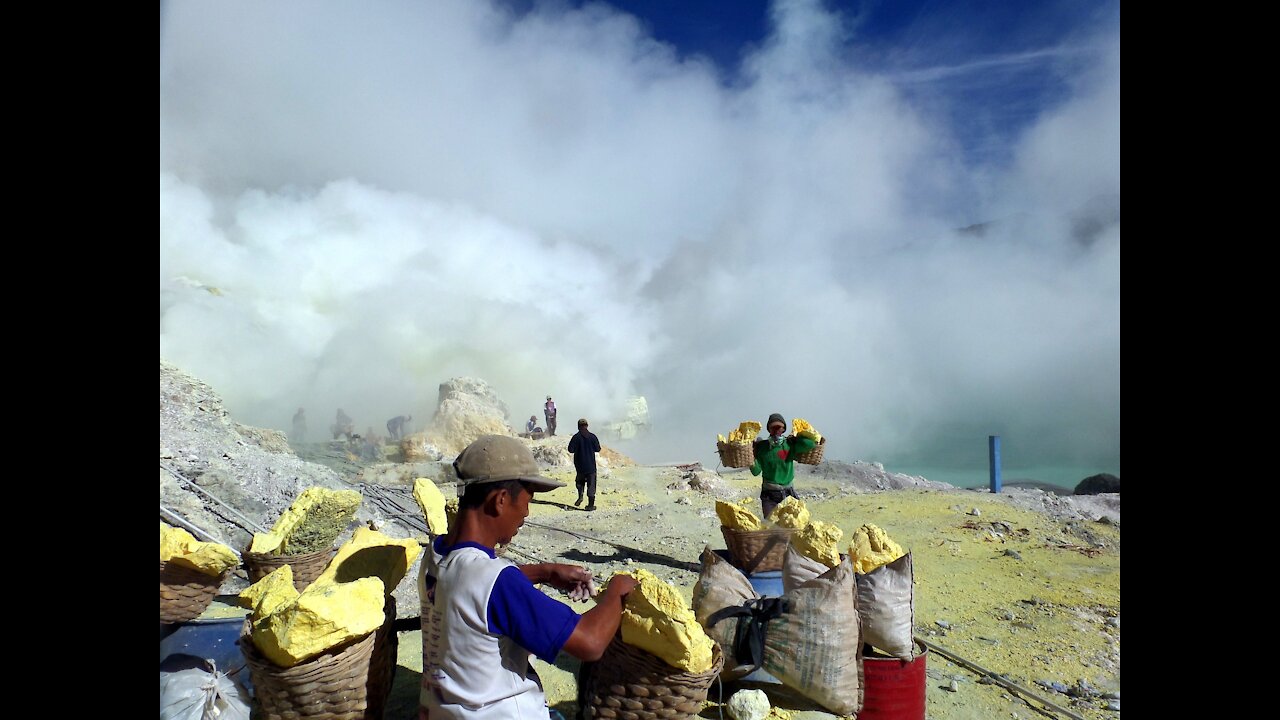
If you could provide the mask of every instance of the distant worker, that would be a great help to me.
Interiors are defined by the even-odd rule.
[[[526,433],[533,433],[537,429],[536,420],[536,416],[531,416],[526,424]]]
[[[333,439],[337,440],[340,435],[345,435],[348,441],[354,434],[354,421],[340,408],[337,410],[335,422],[331,427]]]
[[[369,427],[368,431],[363,440],[360,450],[360,456],[362,460],[371,461],[382,459],[381,439],[373,433],[373,428]]]
[[[755,460],[750,470],[753,475],[764,475],[760,496],[763,516],[767,518],[776,506],[787,497],[797,497],[794,488],[794,456],[812,450],[816,445],[814,440],[801,436],[783,437],[787,424],[780,413],[775,413],[769,416],[766,427],[769,433],[769,439],[756,441],[753,447]]]
[[[306,421],[303,408],[299,407],[292,419],[292,427],[291,440],[295,443],[304,443],[307,432]]]
[[[402,415],[388,420],[386,425],[392,441],[397,441],[405,437],[407,428],[406,427],[413,418],[408,415]]]
[[[581,506],[585,488],[588,499],[587,511],[596,511],[595,501],[597,486],[597,475],[595,454],[602,450],[597,436],[588,430],[588,421],[583,418],[578,420],[578,431],[571,439],[568,446],[568,451],[573,454],[576,473],[575,480],[578,496],[574,506]]]
[[[547,396],[544,408],[544,415],[546,419],[546,431],[549,436],[554,436],[556,428],[556,416],[557,410],[551,396]]]

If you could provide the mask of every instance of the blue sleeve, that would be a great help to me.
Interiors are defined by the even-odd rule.
[[[512,566],[501,571],[490,594],[488,613],[489,631],[511,638],[522,647],[548,663],[552,663],[576,627],[580,617],[569,606],[545,595],[534,586],[518,567]]]
[[[594,447],[595,452],[601,452],[602,450],[600,443],[597,436],[593,434],[592,436]]]
[[[577,453],[577,447],[579,440],[578,434],[572,436],[568,446],[568,452],[573,453]]]

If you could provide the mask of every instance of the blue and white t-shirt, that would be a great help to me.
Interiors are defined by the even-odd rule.
[[[497,557],[493,550],[475,543],[461,543],[447,548],[440,537],[423,560],[421,579],[424,672],[420,701],[420,717],[425,710],[431,719],[484,720],[510,718],[546,720],[547,711],[541,683],[529,662],[530,654],[552,663],[576,627],[579,617],[570,607],[541,593],[513,562]]]

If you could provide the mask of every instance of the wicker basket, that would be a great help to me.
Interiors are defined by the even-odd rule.
[[[384,624],[376,632],[370,660],[367,689],[367,703],[366,720],[382,720],[387,701],[391,692],[397,663],[398,643],[398,635],[393,628],[396,617],[396,609],[394,597],[389,597],[384,609],[385,615]]]
[[[752,444],[746,443],[729,443],[717,441],[717,449],[723,466],[733,468],[750,468],[755,462]]]
[[[250,552],[247,548],[241,553],[251,583],[256,583],[268,574],[285,565],[290,565],[293,573],[293,584],[298,592],[302,591],[321,574],[336,553],[333,548],[296,555],[281,555]]]
[[[823,456],[826,439],[824,436],[814,448],[806,452],[795,455],[793,459],[799,463],[813,465],[817,465],[821,463]]]
[[[212,576],[186,566],[160,561],[160,623],[173,623],[189,621],[201,615],[213,600],[226,575]]]
[[[290,668],[281,668],[263,656],[254,644],[250,635],[250,622],[246,620],[239,642],[249,668],[259,711],[253,717],[265,720],[367,720],[371,657],[379,630]]]
[[[707,690],[719,675],[724,663],[724,657],[718,644],[714,647],[712,667],[703,673],[688,673],[669,665],[650,653],[626,644],[615,636],[599,662],[582,664],[582,675],[579,679],[581,715],[585,720],[691,720],[699,716],[707,696]]]
[[[733,565],[747,574],[782,570],[785,553],[794,529],[781,527],[752,531],[737,530],[724,526],[720,526]]]

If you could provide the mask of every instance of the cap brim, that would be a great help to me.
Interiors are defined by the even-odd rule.
[[[525,477],[519,478],[524,482],[529,484],[531,492],[542,492],[554,490],[566,486],[566,483],[551,478],[539,476],[533,477]]]

